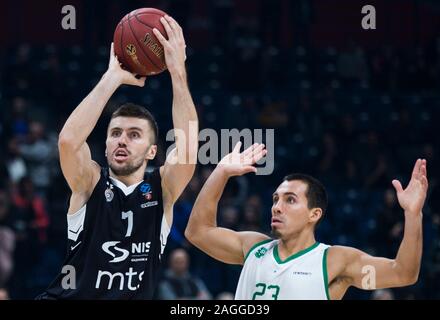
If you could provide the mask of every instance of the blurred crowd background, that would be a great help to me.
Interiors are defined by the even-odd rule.
[[[227,186],[219,207],[218,225],[238,230],[251,230],[270,233],[271,195],[284,175],[294,172],[304,172],[315,176],[326,185],[330,200],[329,212],[317,230],[317,240],[324,243],[354,246],[374,255],[394,258],[403,235],[403,213],[398,204],[391,180],[398,177],[406,185],[416,158],[427,158],[430,187],[424,214],[424,252],[419,282],[411,287],[370,292],[350,288],[345,299],[440,299],[440,240],[439,137],[437,125],[440,119],[440,4],[436,1],[369,1],[377,9],[377,30],[364,31],[361,27],[363,1],[260,0],[91,1],[69,1],[77,10],[77,30],[61,30],[62,1],[35,2],[15,0],[0,3],[0,169],[0,299],[32,299],[44,290],[60,270],[66,250],[66,218],[69,190],[60,170],[57,148],[58,133],[71,112],[93,87],[106,69],[114,28],[121,17],[138,7],[157,7],[173,15],[183,28],[188,46],[187,65],[190,85],[200,120],[200,129],[275,128],[275,169],[271,176],[246,176],[233,179]],[[162,280],[157,291],[157,299],[231,299],[242,267],[223,264],[212,259],[189,244],[183,234],[194,201],[202,185],[212,170],[212,166],[198,166],[196,174],[175,206],[173,227],[168,240]],[[166,73],[147,79],[146,88],[121,88],[115,93],[89,140],[93,159],[106,166],[104,154],[105,131],[111,112],[123,102],[129,101],[144,105],[156,116],[160,130],[159,154],[151,166],[162,165],[169,142],[165,142],[166,132],[172,128],[171,106],[172,96],[170,79]],[[17,22],[13,13],[19,10],[23,17]]]

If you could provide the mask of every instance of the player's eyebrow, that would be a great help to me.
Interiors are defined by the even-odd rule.
[[[131,127],[126,130],[131,130],[143,132],[142,128],[138,127]],[[109,130],[111,131],[120,130],[124,130],[122,128],[118,127],[114,127]]]
[[[297,198],[298,198],[298,195],[293,192],[284,192],[286,193],[282,193],[282,195],[292,195]],[[272,196],[273,197],[279,194],[276,192],[274,192]]]
[[[139,127],[131,127],[127,129],[129,130],[133,130],[143,132],[143,130]]]

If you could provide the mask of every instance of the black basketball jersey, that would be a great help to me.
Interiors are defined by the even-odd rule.
[[[110,177],[107,168],[101,170],[101,176],[89,200],[78,212],[67,216],[68,224],[68,253],[61,272],[45,292],[42,298],[70,299],[151,299],[154,293],[159,276],[161,258],[170,229],[164,215],[160,173],[158,169],[145,174],[143,181],[136,185],[127,187],[121,182]],[[74,288],[72,288],[72,271],[75,278]]]

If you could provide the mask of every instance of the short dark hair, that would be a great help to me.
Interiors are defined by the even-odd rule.
[[[153,144],[157,144],[158,134],[158,126],[156,121],[153,115],[145,108],[139,105],[132,103],[126,103],[122,105],[114,112],[113,111],[110,121],[117,117],[130,117],[144,119],[148,121],[153,131]]]
[[[323,184],[318,180],[310,175],[298,173],[294,173],[288,175],[284,177],[283,181],[289,181],[298,180],[304,182],[307,186],[307,190],[305,194],[308,202],[308,209],[316,208],[320,208],[322,211],[322,215],[315,225],[316,226],[319,224],[323,217],[326,212],[328,204],[328,196],[325,188]]]

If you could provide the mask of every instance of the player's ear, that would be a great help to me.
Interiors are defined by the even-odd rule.
[[[105,150],[105,157],[107,157],[107,147]]]
[[[310,221],[315,223],[321,218],[322,214],[322,209],[320,208],[313,208],[310,212],[309,217]]]
[[[155,145],[152,145],[148,148],[146,156],[147,161],[148,160],[153,160],[155,158],[157,151],[157,145],[153,144]]]

